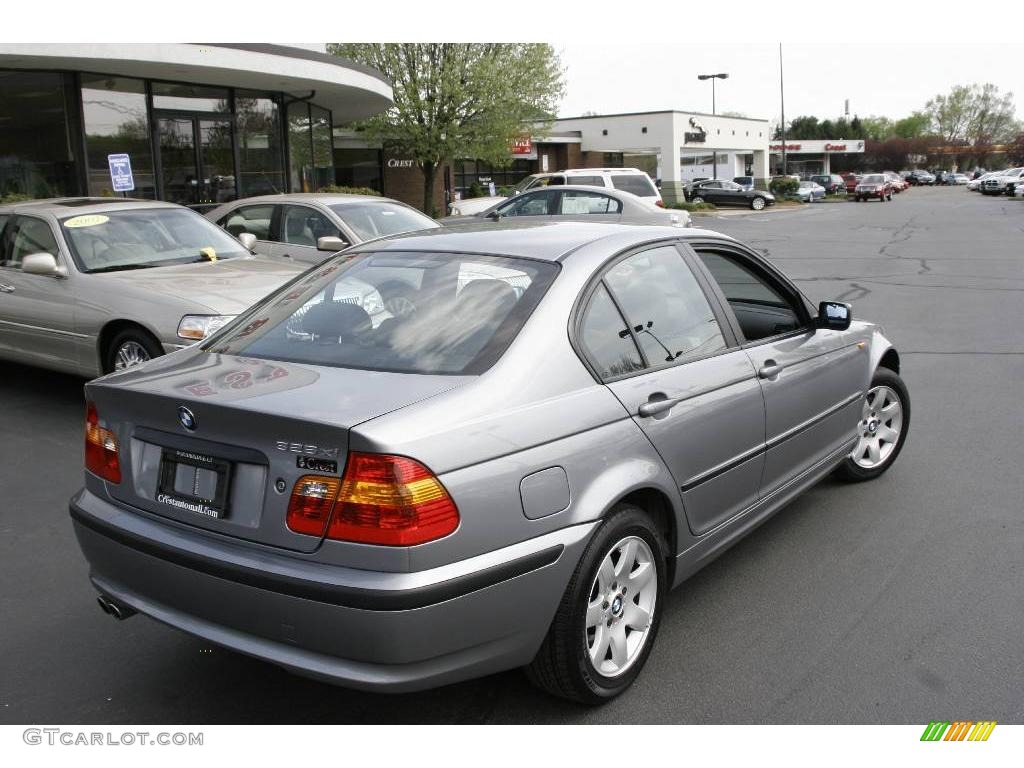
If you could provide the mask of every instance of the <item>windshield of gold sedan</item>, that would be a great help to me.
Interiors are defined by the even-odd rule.
[[[559,270],[556,264],[532,260],[470,254],[413,252],[376,252],[337,257],[282,289],[206,344],[207,351],[257,358],[369,370],[409,373],[472,374],[483,372],[495,362],[514,339]]]
[[[240,243],[198,214],[185,208],[135,208],[76,215],[61,219],[61,229],[70,248],[83,272],[110,272],[237,257],[248,254]]]

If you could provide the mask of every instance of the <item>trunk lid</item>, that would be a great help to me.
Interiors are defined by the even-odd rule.
[[[307,474],[340,475],[344,472],[350,427],[464,384],[468,377],[403,374],[317,366],[193,351],[149,362],[141,369],[106,377],[86,385],[87,398],[96,404],[101,425],[115,432],[119,442],[122,483],[106,485],[111,498],[127,505],[218,534],[302,552],[314,552],[322,539],[290,532],[285,523],[289,499],[297,478]],[[188,409],[193,428],[184,427],[182,409]]]

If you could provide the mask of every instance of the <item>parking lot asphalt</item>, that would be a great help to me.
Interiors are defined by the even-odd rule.
[[[941,718],[1024,723],[1024,405],[1024,202],[969,193],[962,188],[914,188],[885,203],[811,205],[788,212],[694,219],[699,226],[733,235],[766,253],[816,299],[851,301],[855,316],[880,322],[899,350],[912,399],[912,422],[907,445],[893,469],[874,483],[847,485],[829,479],[796,501],[670,595],[657,643],[644,672],[628,692],[603,708],[587,709],[544,696],[515,671],[412,696],[369,695],[305,680],[264,663],[214,647],[141,616],[119,623],[100,612],[67,516],[67,499],[81,485],[83,411],[81,379],[0,363],[0,721],[6,723],[924,723]]]

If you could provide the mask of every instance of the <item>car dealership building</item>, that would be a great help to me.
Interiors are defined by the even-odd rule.
[[[377,71],[312,49],[262,44],[32,44],[0,43],[0,195],[23,194],[35,197],[115,194],[109,155],[128,155],[133,186],[129,195],[199,206],[259,194],[313,190],[335,183],[333,128],[387,109],[393,104],[391,84]]]

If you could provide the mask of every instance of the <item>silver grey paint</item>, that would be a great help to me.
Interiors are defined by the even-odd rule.
[[[135,473],[133,432],[137,424],[181,435],[175,416],[178,405],[191,407],[200,423],[194,437],[243,446],[265,454],[267,471],[258,528],[245,516],[239,525],[157,507],[135,493],[131,474],[117,487],[90,475],[76,503],[89,514],[151,539],[221,560],[333,584],[381,585],[400,590],[497,565],[557,541],[566,548],[553,565],[436,605],[407,611],[364,611],[296,599],[163,564],[75,525],[98,589],[176,627],[312,676],[369,689],[412,690],[525,664],[538,649],[559,598],[596,524],[622,497],[639,490],[660,495],[672,520],[676,585],[835,467],[855,443],[856,400],[889,344],[875,326],[855,321],[848,330],[797,333],[605,384],[597,383],[571,344],[575,305],[594,276],[618,253],[647,244],[696,241],[738,245],[712,233],[655,227],[565,223],[466,228],[405,236],[364,246],[376,250],[443,250],[522,255],[561,261],[561,273],[501,359],[481,376],[450,377],[389,374],[231,358],[193,348],[87,385],[103,421],[133,453],[124,472]],[[292,455],[274,448],[280,440],[412,456],[434,470],[459,507],[462,522],[452,535],[407,549],[315,540],[289,533],[282,522],[287,498],[271,489],[274,478],[285,478],[289,490],[299,474]],[[286,372],[243,390],[228,386],[226,375],[240,366],[278,365]],[[640,418],[638,405],[657,387],[679,400],[664,416]],[[534,480],[560,467],[567,479],[569,503],[559,511],[558,484]],[[770,357],[779,363],[779,372],[768,382],[756,374]],[[685,492],[679,490],[724,468],[732,469]],[[547,514],[531,519],[534,502]]]

